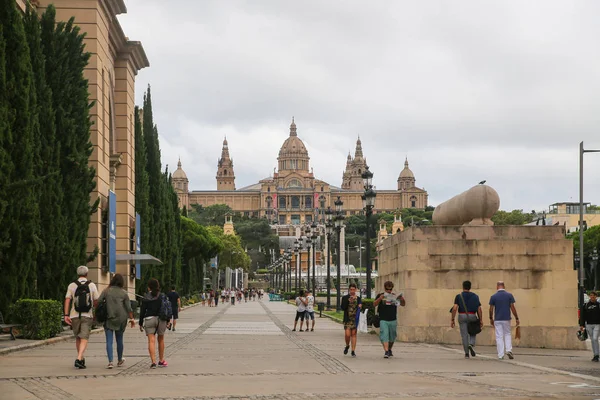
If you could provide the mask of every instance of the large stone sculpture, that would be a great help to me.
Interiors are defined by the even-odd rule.
[[[491,187],[483,184],[479,184],[439,205],[434,210],[432,219],[434,224],[439,225],[494,225],[491,217],[498,211],[500,203],[498,193]]]

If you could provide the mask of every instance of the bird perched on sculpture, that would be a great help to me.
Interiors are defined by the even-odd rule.
[[[482,185],[486,183],[486,180],[483,180],[478,183],[481,185]]]

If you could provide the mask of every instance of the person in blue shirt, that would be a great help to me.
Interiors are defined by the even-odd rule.
[[[476,335],[469,335],[468,328],[468,323],[479,320],[481,328],[483,325],[481,304],[478,295],[470,291],[471,289],[471,281],[464,281],[462,285],[463,290],[464,291],[455,296],[454,305],[451,311],[452,315],[451,320],[451,327],[455,328],[455,316],[458,311],[458,320],[462,342],[465,354],[465,358],[469,358],[469,354],[475,358],[476,354],[474,348],[476,340]]]
[[[519,326],[519,320],[515,306],[515,300],[512,294],[505,290],[505,285],[503,281],[497,281],[497,292],[491,296],[489,303],[490,307],[489,313],[490,323],[495,329],[496,340],[498,355],[498,359],[503,359],[505,354],[511,359],[515,358],[512,352],[511,321],[511,311],[515,318],[516,322],[516,326]]]

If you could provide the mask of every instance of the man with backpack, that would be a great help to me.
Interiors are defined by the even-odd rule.
[[[64,319],[67,324],[71,325],[76,341],[77,357],[74,363],[75,368],[82,369],[86,369],[84,354],[87,347],[93,320],[93,309],[97,306],[99,295],[96,285],[87,278],[88,270],[87,266],[78,266],[77,271],[78,279],[70,284],[67,289],[64,306]]]

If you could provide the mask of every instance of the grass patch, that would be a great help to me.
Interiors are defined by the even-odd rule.
[[[323,314],[325,314],[340,320],[344,320],[343,319],[344,314],[343,311],[338,312],[336,311],[323,311]]]

